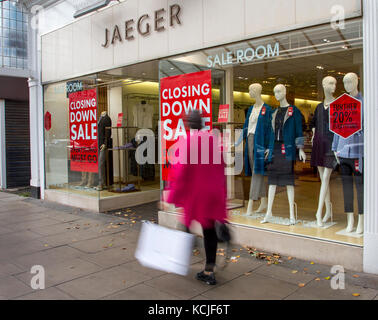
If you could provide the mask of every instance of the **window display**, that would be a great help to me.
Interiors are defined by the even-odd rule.
[[[279,45],[279,55],[258,60],[240,61],[232,52],[249,50],[272,43],[271,36],[211,48],[170,59],[172,65],[179,63],[195,63],[198,68],[209,68],[208,57],[228,55],[228,66],[217,65],[217,70],[226,72],[226,100],[213,107],[213,118],[222,104],[228,104],[230,116],[225,124],[213,120],[213,127],[233,130],[243,127],[241,137],[235,130],[231,135],[234,142],[229,153],[236,159],[238,150],[242,146],[244,168],[240,174],[228,176],[228,204],[230,221],[239,225],[362,246],[363,242],[363,130],[355,130],[359,112],[356,107],[350,112],[349,99],[345,104],[342,116],[331,113],[333,103],[346,92],[352,97],[362,100],[363,86],[358,91],[358,80],[362,78],[362,22],[358,19],[347,22],[341,36],[327,25],[276,35],[273,40]],[[352,135],[346,138],[338,135],[332,128],[333,124],[346,132],[353,131]],[[354,206],[359,214],[356,230],[354,224]]]

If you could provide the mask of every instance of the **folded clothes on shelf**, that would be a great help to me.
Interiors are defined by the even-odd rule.
[[[124,192],[137,190],[135,189],[135,185],[133,184],[128,184],[128,185],[120,189],[120,188],[115,189],[115,191],[120,192]]]
[[[118,149],[122,150],[123,149],[133,148],[135,146],[131,143],[126,143],[126,144],[122,146],[114,147],[114,149],[118,150]]]

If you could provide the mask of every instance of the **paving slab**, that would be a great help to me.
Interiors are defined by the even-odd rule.
[[[199,281],[194,278],[195,270],[194,270],[185,277],[173,274],[168,274],[145,282],[145,284],[161,290],[167,293],[172,295],[177,296],[183,299],[189,299],[193,297],[197,296],[209,290],[209,286],[204,283]]]
[[[68,230],[68,232],[47,236],[40,238],[40,242],[41,241],[48,244],[51,246],[60,246],[70,244],[81,241],[91,239],[95,239],[100,236],[99,232],[94,231],[90,230],[81,231],[79,230]]]
[[[4,244],[0,249],[0,258],[2,262],[3,260],[8,261],[8,259],[12,259],[16,257],[40,251],[46,250],[48,245],[38,239],[35,240],[9,245]]]
[[[11,224],[8,225],[9,230],[15,231],[29,230],[35,228],[42,228],[47,226],[59,224],[61,222],[59,221],[54,219],[48,218],[42,218],[42,219],[27,221],[20,222]]]
[[[66,261],[55,264],[50,264],[46,266],[42,265],[45,270],[45,287],[47,288],[52,287],[90,274],[101,270],[101,267],[87,261],[77,258],[73,259],[70,259]],[[15,277],[26,284],[30,283],[32,278],[34,275],[29,272],[27,272],[20,274],[16,275]]]
[[[299,287],[287,282],[270,278],[259,274],[252,274],[250,275],[245,275],[241,276],[236,279],[225,284],[211,289],[202,294],[207,298],[221,300],[227,299],[231,300],[235,299],[242,300],[280,300],[295,292]]]
[[[159,289],[154,288],[144,284],[140,284],[119,292],[115,294],[102,298],[105,300],[179,300],[180,298],[164,292]]]
[[[113,248],[122,246],[126,247],[135,245],[138,233],[134,231],[130,231],[126,232],[122,232],[105,236],[100,236],[96,238],[76,242],[70,244],[70,246],[78,249],[84,252],[89,253],[94,253],[99,252],[111,247]]]
[[[145,267],[140,264],[137,260],[133,260],[135,261],[128,262],[122,265],[124,267],[129,270],[135,271],[136,272],[141,273],[151,278],[155,278],[167,274],[167,273],[163,271]]]
[[[320,281],[313,280],[305,286],[299,289],[295,292],[286,297],[286,300],[372,300],[378,293],[378,291],[373,289],[358,287],[345,283],[345,289],[341,290],[336,290],[332,289],[330,280],[321,279]],[[360,294],[356,297],[352,294]]]
[[[1,249],[10,245],[22,243],[25,243],[29,241],[34,240],[41,237],[42,236],[38,234],[27,230],[23,230],[21,231],[14,232],[12,233],[4,234],[0,236],[0,251],[1,253]]]
[[[30,285],[27,285],[21,281],[12,276],[7,276],[5,277],[0,277],[0,296],[1,296],[6,299],[10,299],[15,298],[19,296],[24,295],[33,291],[33,290]]]
[[[277,265],[264,265],[254,271],[254,273],[266,276],[271,278],[280,280],[285,281],[291,283],[295,285],[308,283],[318,277],[311,274],[305,274],[303,271],[293,270]]]
[[[135,260],[134,254],[136,249],[131,247],[125,247],[121,246],[119,247],[104,249],[99,252],[95,253],[89,253],[82,256],[82,259],[89,261],[98,265],[105,268],[117,266]]]
[[[16,274],[21,272],[24,271],[24,270],[15,264],[9,262],[3,261],[5,262],[0,262],[0,277],[8,276]]]
[[[33,220],[44,219],[48,217],[46,214],[42,213],[18,214],[20,213],[16,212],[14,213],[9,213],[5,216],[0,218],[2,219],[3,225],[6,224],[8,225],[21,222],[31,221]]]
[[[129,270],[121,266],[116,267],[101,271],[85,277],[68,282],[58,286],[59,289],[78,299],[99,299],[116,293],[140,283],[141,283],[151,278],[145,275]]]
[[[16,300],[73,300],[73,298],[67,294],[58,289],[54,287],[49,288],[40,290],[34,290],[32,293],[28,294],[22,296],[17,298]]]
[[[77,249],[66,246],[62,246],[60,247],[50,248],[46,248],[46,250],[41,251],[30,254],[20,256],[12,259],[13,262],[21,268],[23,268],[23,271],[30,270],[31,266],[36,265],[41,265],[45,266],[52,265],[71,259],[78,258],[84,254]]]

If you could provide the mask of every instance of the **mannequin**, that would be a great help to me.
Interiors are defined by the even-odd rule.
[[[362,130],[345,139],[335,134],[333,141],[332,149],[335,153],[336,160],[340,164],[340,168],[343,186],[344,200],[344,209],[347,216],[347,225],[346,232],[352,232],[354,223],[354,217],[353,206],[354,194],[353,186],[355,183],[356,186],[358,202],[358,222],[356,232],[358,234],[362,234],[364,221],[363,216],[363,142],[364,144],[363,138],[364,134]],[[362,113],[363,111],[363,99],[358,90],[358,76],[354,73],[347,73],[343,79],[344,87],[348,94],[362,101]]]
[[[264,177],[265,170],[264,165],[265,157],[269,152],[268,148],[271,117],[272,110],[271,107],[264,103],[261,96],[262,88],[261,84],[256,83],[249,85],[249,94],[252,99],[255,99],[255,104],[249,108],[243,128],[243,137],[240,138],[236,145],[241,144],[241,138],[246,139],[245,158],[245,176],[252,176],[251,181],[248,206],[246,214],[250,216],[253,212],[253,202],[261,197],[261,202],[259,207],[256,212],[261,212],[267,208],[267,186]]]
[[[322,83],[325,97],[324,102],[319,104],[316,109],[311,125],[313,133],[311,143],[312,141],[313,148],[311,160],[311,165],[318,168],[321,181],[321,185],[319,199],[318,207],[316,215],[317,225],[321,228],[328,220],[332,214],[332,205],[330,199],[330,194],[329,183],[332,172],[335,168],[337,163],[332,150],[333,133],[329,131],[329,105],[334,99],[333,95],[336,89],[336,85],[337,81],[334,77],[328,76],[323,79]],[[324,203],[326,204],[326,213],[322,221],[322,214]]]
[[[297,107],[289,105],[286,98],[286,87],[279,83],[274,89],[274,93],[276,98],[280,104],[279,108],[273,113],[270,139],[269,146],[268,162],[271,162],[268,166],[268,182],[269,186],[268,199],[268,207],[265,217],[260,223],[268,223],[272,217],[272,208],[277,185],[286,185],[290,211],[290,225],[296,224],[294,211],[294,163],[296,154],[295,145],[299,150],[299,159],[305,162],[306,156],[303,150],[304,146],[304,139],[302,129],[302,115]]]
[[[99,184],[96,190],[100,191],[104,189],[106,183],[105,179],[106,175],[105,173],[106,157],[106,149],[111,146],[111,129],[106,129],[107,127],[111,127],[112,123],[111,120],[106,111],[103,111],[99,119],[98,124],[98,143],[100,152],[99,159]]]

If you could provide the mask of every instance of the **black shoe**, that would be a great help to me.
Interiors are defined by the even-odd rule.
[[[196,279],[204,282],[208,284],[209,285],[214,285],[216,284],[216,280],[213,272],[211,275],[207,275],[203,272],[205,271],[202,271],[198,273],[197,272]]]

